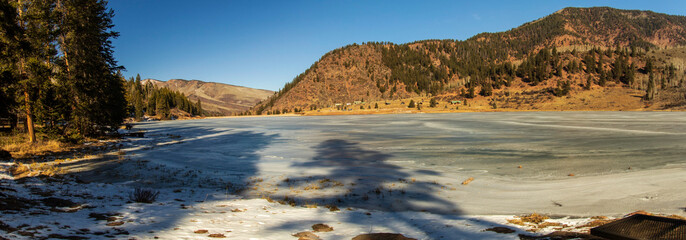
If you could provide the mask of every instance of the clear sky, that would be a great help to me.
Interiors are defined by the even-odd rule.
[[[393,0],[374,1],[324,0],[299,1],[295,0],[271,1],[262,0],[242,1],[219,0],[110,0],[109,5],[115,12],[115,30],[122,35],[114,41],[116,59],[128,70],[124,74],[127,78],[140,73],[141,77],[165,80],[174,78],[203,80],[271,90],[277,90],[306,69],[328,51],[350,44],[371,41],[403,43],[427,39],[466,39],[478,33],[504,31],[545,16],[565,7],[608,6],[623,9],[639,9],[677,15],[686,15],[686,0],[599,0],[595,1],[581,0],[496,1],[486,0],[460,1],[442,1],[420,0],[415,1]]]

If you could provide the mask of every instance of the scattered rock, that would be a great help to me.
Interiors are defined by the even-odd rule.
[[[12,155],[7,151],[2,149],[0,149],[0,161],[8,161],[12,159]]]
[[[462,182],[462,185],[466,185],[473,181],[474,179],[475,178],[471,177],[466,180]]]
[[[305,232],[301,232],[291,235],[298,238],[298,240],[320,240],[319,236],[318,236],[311,232],[307,231]]]
[[[199,234],[203,234],[208,233],[208,230],[202,229],[194,231],[194,233]]]
[[[128,235],[131,234],[127,231],[123,229],[115,228],[113,228],[115,232],[114,235]]]
[[[115,222],[109,222],[105,225],[108,226],[120,226],[124,224],[124,222],[122,221],[119,221]]]
[[[316,232],[329,232],[334,230],[333,227],[331,227],[325,224],[319,223],[321,224],[316,224],[312,225],[312,229]]]
[[[0,193],[0,211],[4,211],[9,210],[19,211],[23,210],[27,208],[31,205],[35,205],[36,203],[28,199],[18,197],[9,195],[6,195],[2,193]]]
[[[53,197],[49,197],[41,200],[42,204],[46,206],[55,208],[56,207],[64,207],[73,208],[78,206],[80,205],[70,200],[57,198]]]
[[[490,228],[483,230],[486,231],[490,231],[503,234],[508,234],[516,232],[515,230],[505,227],[492,227],[494,228]]]
[[[114,216],[121,216],[121,214],[119,213],[90,213],[89,216],[89,218],[93,218],[96,220],[108,220],[108,222],[110,218]]]
[[[131,133],[127,133],[123,134],[123,136],[128,137],[143,138],[145,133],[143,132],[129,132]]]
[[[22,236],[30,237],[34,237],[35,236],[35,232],[23,231],[17,231],[17,235],[18,234]]]
[[[49,237],[47,238],[54,239],[60,239],[77,240],[82,240],[89,239],[88,237],[78,236],[71,236],[56,234],[51,234],[47,236]]]
[[[2,230],[8,233],[10,233],[18,230],[16,229],[18,228],[13,228],[12,226],[8,225],[5,223],[1,221],[0,222],[0,230]]]
[[[209,234],[208,237],[215,238],[226,238],[226,236],[222,234],[218,233],[214,233],[216,234]]]
[[[354,240],[415,240],[417,239],[405,237],[401,234],[389,233],[371,233],[369,234],[361,234],[351,239]]]

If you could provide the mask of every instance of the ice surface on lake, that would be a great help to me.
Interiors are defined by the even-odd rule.
[[[292,116],[227,118],[142,123],[133,128],[147,131],[145,139],[131,142],[141,150],[127,150],[134,160],[145,160],[170,168],[188,171],[202,179],[199,183],[179,175],[180,181],[157,182],[157,187],[172,186],[193,186],[220,189],[238,185],[246,187],[245,196],[295,200],[300,205],[315,204],[392,211],[424,211],[443,214],[521,214],[534,212],[565,215],[592,216],[604,214],[617,216],[639,210],[678,214],[686,196],[686,174],[686,113],[660,112],[523,112],[519,113],[469,113],[302,117]],[[460,184],[468,178],[476,179],[468,185]]]
[[[292,175],[326,174],[339,168],[352,168],[359,166],[379,169],[374,171],[360,170],[358,174],[383,173],[385,168],[398,172],[432,173],[446,175],[466,173],[478,173],[520,178],[562,178],[573,172],[577,176],[596,175],[642,169],[658,168],[686,162],[686,113],[649,112],[532,112],[528,113],[469,113],[302,117],[258,117],[159,122],[140,126],[151,134],[162,133],[182,136],[182,143],[161,148],[155,154],[170,154],[164,160],[167,164],[201,166],[213,171],[231,175],[279,174]]]

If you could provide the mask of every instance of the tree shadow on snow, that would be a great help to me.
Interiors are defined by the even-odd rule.
[[[91,214],[107,215],[117,213],[124,213],[136,219],[154,218],[153,222],[137,225],[130,225],[123,228],[128,232],[137,234],[170,230],[178,226],[180,221],[199,210],[192,208],[195,203],[225,200],[217,197],[218,193],[230,193],[249,181],[259,171],[256,165],[260,157],[258,152],[269,146],[279,135],[251,131],[231,130],[222,130],[200,127],[186,127],[174,128],[174,132],[157,131],[155,138],[146,138],[126,139],[132,142],[124,156],[108,155],[73,163],[67,162],[60,166],[67,168],[87,168],[74,173],[68,174],[83,183],[96,184],[78,190],[78,194],[74,193],[74,188],[55,192],[54,196],[60,198],[69,197],[76,202],[91,204],[94,208],[84,209],[74,213],[67,213],[70,219],[86,219]],[[154,204],[134,203],[128,200],[133,188],[147,189],[161,192]],[[93,219],[82,222],[92,222],[92,225],[78,226],[78,230],[103,226],[106,222]],[[116,183],[111,187],[103,186],[111,190],[99,190],[98,183]],[[105,237],[117,236],[117,231],[110,231]],[[75,229],[73,235],[83,234]],[[110,202],[123,202],[121,206]],[[125,192],[116,192],[118,189]]]
[[[236,191],[239,187],[250,183],[251,179],[258,176],[259,152],[275,142],[280,135],[232,129],[221,129],[198,126],[173,127],[171,132],[161,125],[152,125],[144,138],[132,138],[125,156],[112,155],[88,160],[77,163],[65,163],[62,167],[91,167],[74,174],[75,178],[94,183],[117,183],[125,186],[159,190],[161,194],[157,202],[174,207],[155,204],[126,203],[120,206],[105,204],[104,208],[77,211],[73,217],[87,218],[90,213],[109,212],[123,212],[134,216],[138,219],[153,217],[156,221],[143,225],[132,225],[125,228],[129,232],[138,234],[150,231],[157,232],[171,230],[186,218],[200,211],[191,207],[198,202],[221,201],[217,193]],[[359,143],[338,139],[329,139],[313,147],[316,156],[305,162],[293,163],[292,167],[304,169],[325,169],[330,170],[327,174],[299,177],[290,177],[276,184],[279,189],[304,189],[305,195],[279,192],[270,196],[274,200],[301,206],[312,204],[334,206],[343,210],[336,214],[343,214],[342,221],[363,226],[381,226],[399,233],[420,232],[430,236],[443,236],[455,238],[468,238],[476,235],[472,232],[461,232],[448,226],[432,224],[437,218],[445,220],[463,220],[461,211],[455,199],[448,200],[439,193],[449,187],[437,182],[417,180],[412,175],[437,176],[441,173],[429,170],[408,170],[392,164],[393,155],[363,148]],[[269,229],[294,231],[309,227],[315,220],[290,221]],[[371,216],[359,211],[345,211],[347,207],[370,210],[372,215],[381,212],[393,212],[392,218],[377,223]],[[127,200],[129,191],[100,196],[121,202]],[[91,226],[78,226],[82,228],[104,225],[104,221],[93,221]],[[435,213],[440,215],[422,215],[417,212]],[[495,223],[486,223],[486,225],[501,226]],[[246,191],[244,196],[252,196],[250,192]],[[174,195],[166,193],[181,191]],[[85,198],[82,202],[91,201]]]
[[[457,234],[462,236],[451,236],[460,239],[475,236],[473,232],[462,232],[449,226],[436,226],[431,218],[438,217],[445,220],[464,220],[463,213],[455,203],[455,199],[448,201],[445,196],[440,196],[440,192],[451,188],[434,181],[423,181],[412,178],[413,174],[436,176],[441,174],[430,170],[410,171],[389,163],[393,155],[365,149],[357,143],[339,139],[329,139],[314,147],[317,155],[308,162],[293,164],[297,168],[318,168],[331,169],[328,174],[293,178],[288,178],[278,185],[279,189],[302,189],[304,194],[284,193],[269,196],[273,199],[282,203],[302,206],[315,205],[341,209],[347,222],[369,227],[382,226],[389,228],[404,226],[400,229],[392,229],[399,233],[418,231],[430,236],[443,233],[450,235]],[[391,219],[387,219],[383,222],[373,222],[366,213],[344,211],[348,207],[372,210],[371,215],[381,212],[395,212]],[[308,228],[308,224],[313,224],[316,220],[304,220],[290,222],[279,226],[274,229],[299,229]],[[417,212],[425,212],[437,214],[424,219]],[[480,225],[503,226],[499,224],[481,221]]]

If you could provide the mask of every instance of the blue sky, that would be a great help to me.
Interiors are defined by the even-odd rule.
[[[128,70],[124,74],[127,78],[140,73],[141,77],[165,80],[174,78],[203,80],[271,90],[277,90],[307,68],[327,52],[344,45],[373,41],[403,43],[427,39],[456,39],[463,40],[481,32],[495,32],[507,30],[547,15],[565,7],[608,6],[623,9],[639,9],[678,15],[686,15],[686,0],[660,1],[615,0],[595,1],[580,0],[496,1],[483,0],[473,1],[405,1],[401,0],[367,1],[297,1],[161,0],[110,0],[109,5],[115,12],[115,30],[122,35],[114,41],[116,59]]]

